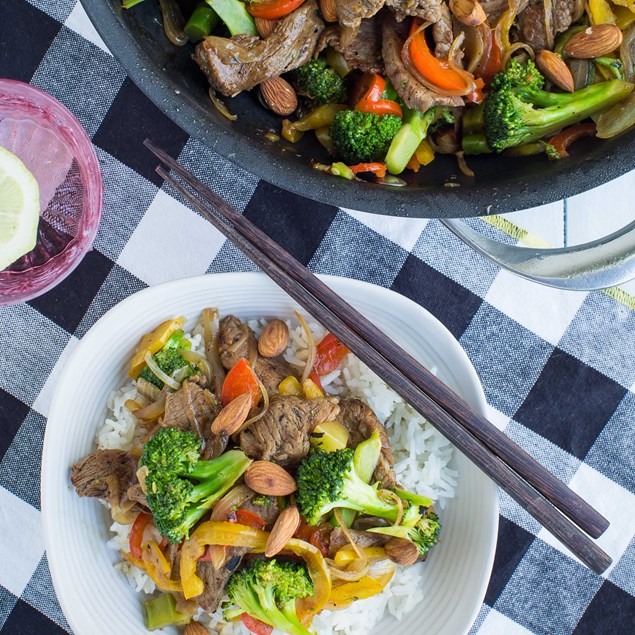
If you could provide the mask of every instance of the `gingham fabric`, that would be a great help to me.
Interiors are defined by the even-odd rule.
[[[312,270],[354,277],[388,287],[416,301],[441,320],[461,342],[481,377],[495,423],[607,516],[612,525],[598,543],[612,555],[615,564],[601,577],[588,571],[503,493],[498,546],[491,582],[472,633],[480,635],[627,635],[635,632],[635,301],[625,293],[563,293],[509,276],[464,246],[435,221],[387,219],[315,203],[279,190],[242,171],[187,136],[144,97],[111,56],[75,0],[3,0],[0,27],[0,75],[33,83],[59,99],[76,115],[94,141],[105,185],[103,220],[93,249],[69,279],[47,294],[26,304],[0,309],[0,633],[50,635],[71,632],[55,597],[43,544],[40,511],[40,459],[47,414],[56,382],[67,358],[93,323],[117,302],[148,285],[195,274],[254,269],[250,263],[189,208],[171,196],[153,171],[156,162],[141,146],[144,137],[160,135],[161,144]],[[485,226],[498,239],[512,240],[495,229]]]

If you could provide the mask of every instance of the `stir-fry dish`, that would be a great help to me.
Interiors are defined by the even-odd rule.
[[[406,169],[416,172],[434,160],[436,154],[456,154],[462,172],[473,176],[464,156],[495,152],[517,157],[543,153],[550,159],[564,159],[572,142],[584,136],[614,137],[635,125],[635,3],[631,0],[443,0],[310,0],[206,0],[192,9],[176,0],[160,0],[166,32],[173,44],[195,43],[193,58],[208,79],[212,101],[227,117],[233,117],[216,93],[229,96],[255,88],[263,106],[284,117],[279,133],[292,144],[311,130],[333,159],[331,164],[313,162],[316,169],[349,179],[362,178],[396,184]]]
[[[422,562],[438,541],[441,525],[433,504],[451,494],[455,476],[447,467],[450,446],[335,338],[297,314],[296,326],[281,320],[242,322],[230,314],[221,320],[217,308],[205,309],[196,327],[186,333],[184,317],[165,321],[142,338],[128,368],[131,381],[109,398],[110,415],[97,434],[98,449],[71,467],[71,481],[79,496],[99,498],[110,507],[115,535],[109,544],[120,550],[123,561],[118,564],[136,590],[154,594],[145,603],[147,629],[196,624],[195,634],[204,626],[220,633],[238,633],[242,625],[257,635],[270,634],[273,628],[295,635],[336,632],[343,622],[327,617],[351,610],[355,616],[344,632],[364,632],[383,616],[388,600],[354,613],[359,601],[391,593],[391,612],[398,617],[416,606]],[[387,419],[382,424],[369,402]]]

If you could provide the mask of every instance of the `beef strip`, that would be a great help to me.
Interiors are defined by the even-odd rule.
[[[374,533],[350,529],[348,530],[356,544],[362,548],[377,546],[383,546],[391,537]],[[338,551],[350,542],[342,530],[339,527],[332,530],[329,541],[329,555],[332,559]]]
[[[441,12],[443,7],[447,8],[441,0],[386,0],[386,6],[393,10],[395,16],[398,21],[402,21],[409,16],[414,16],[419,17],[426,21],[434,23],[440,20],[442,16]]]
[[[382,29],[383,56],[387,74],[392,84],[401,98],[409,108],[425,112],[434,105],[463,106],[463,100],[459,97],[446,97],[435,94],[417,81],[413,75],[407,70],[401,58],[401,51],[404,41],[399,34],[397,24],[392,16],[385,15],[383,20]]]
[[[508,0],[482,0],[481,4],[486,14],[489,24],[493,25],[500,16],[508,7]]]
[[[324,398],[304,400],[294,396],[280,396],[271,400],[268,411],[263,418],[253,423],[239,435],[240,448],[251,458],[273,461],[283,466],[296,464],[310,451],[310,434],[317,424],[337,419],[339,411],[338,400],[334,398]]]
[[[342,26],[355,28],[359,26],[362,20],[372,17],[380,11],[384,5],[385,0],[334,0],[335,8],[338,21]]]
[[[224,565],[217,571],[211,561],[206,561],[197,563],[196,573],[203,581],[205,586],[202,594],[194,598],[196,604],[205,610],[211,612],[217,610],[224,595],[224,588],[231,574],[238,568],[242,556],[250,550],[244,547],[229,547],[227,550]]]
[[[79,496],[93,497],[117,502],[121,508],[129,501],[128,492],[137,482],[136,474],[137,466],[137,460],[129,453],[122,450],[110,450],[97,450],[90,454],[81,461],[71,467],[71,482]]]
[[[231,369],[240,359],[244,358],[251,362],[254,371],[260,379],[270,395],[277,393],[279,383],[285,378],[296,373],[292,366],[281,356],[269,358],[260,357],[257,351],[257,344],[254,334],[247,324],[243,324],[236,316],[228,315],[221,321],[219,331],[219,353],[221,362],[226,369]]]
[[[432,25],[432,34],[435,45],[435,56],[438,58],[447,58],[454,38],[453,32],[452,17],[449,7],[445,4],[440,4],[439,8],[440,16],[438,20]]]
[[[266,523],[266,528],[271,528],[280,513],[276,498],[272,497],[270,503],[265,505],[258,505],[249,500],[242,504],[240,508],[255,514],[262,518]]]
[[[551,47],[556,35],[568,29],[571,24],[580,17],[576,14],[577,4],[575,0],[552,0],[552,16],[551,33],[546,33],[544,0],[531,0],[528,5],[520,14],[518,19],[520,35],[519,39],[528,44],[536,51]]]
[[[225,435],[216,435],[211,432],[211,425],[221,409],[220,403],[216,396],[205,387],[206,383],[203,378],[195,377],[183,382],[179,390],[167,395],[164,417],[159,427],[174,427],[184,430],[191,430],[200,436],[205,442],[203,447],[202,458],[207,459],[216,458],[225,450],[228,440]]]
[[[230,96],[252,88],[267,79],[275,77],[301,66],[311,58],[324,25],[318,14],[317,0],[306,0],[300,7],[279,21],[270,35],[263,40],[257,37],[243,35],[235,36],[229,39],[211,35],[197,45],[193,58],[203,71],[212,87],[224,95]]]
[[[321,51],[329,45],[340,52],[350,67],[354,69],[359,69],[364,72],[384,74],[384,67],[381,52],[381,33],[380,22],[376,17],[362,21],[358,29],[347,39],[351,40],[346,43],[346,36],[349,29],[340,25],[332,25],[326,28],[320,38],[317,50]]]
[[[337,420],[343,424],[349,431],[348,447],[355,449],[363,441],[369,438],[376,429],[381,437],[382,449],[378,464],[373,475],[373,481],[380,482],[383,488],[394,488],[396,483],[393,469],[394,461],[389,439],[385,429],[372,410],[368,405],[357,399],[340,400],[340,412]]]

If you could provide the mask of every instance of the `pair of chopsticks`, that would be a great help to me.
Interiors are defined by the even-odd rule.
[[[596,573],[604,572],[613,560],[588,537],[598,538],[609,526],[609,521],[554,476],[351,306],[322,282],[302,264],[150,140],[143,143],[163,164],[178,176],[179,181],[162,166],[156,168],[157,173],[191,203],[196,210],[222,233],[290,296],[331,332],[392,388],[587,566]]]

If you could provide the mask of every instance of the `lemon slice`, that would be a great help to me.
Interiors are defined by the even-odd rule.
[[[34,248],[36,244],[40,210],[38,183],[33,175],[19,158],[7,150],[0,147],[0,271],[4,269]]]

